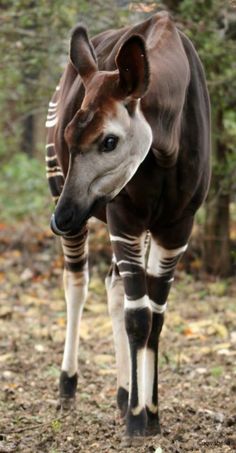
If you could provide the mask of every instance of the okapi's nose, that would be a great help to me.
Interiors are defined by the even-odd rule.
[[[50,226],[53,233],[57,235],[62,236],[66,234],[68,234],[69,230],[65,230],[59,229],[57,223],[56,224],[55,214],[52,214],[51,220],[50,222]]]
[[[52,214],[50,226],[54,234],[62,236],[63,235],[70,233],[70,232],[72,228],[74,215],[73,211],[68,209],[65,211],[59,214],[57,208],[54,214]]]

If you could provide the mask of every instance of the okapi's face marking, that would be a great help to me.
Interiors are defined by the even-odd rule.
[[[78,231],[83,223],[92,215],[99,204],[108,202],[114,198],[129,181],[149,151],[152,140],[152,132],[140,109],[140,99],[146,92],[149,81],[148,63],[142,38],[136,35],[131,36],[122,46],[116,58],[117,70],[112,72],[98,71],[95,56],[90,42],[84,29],[80,27],[73,34],[71,44],[71,60],[82,79],[85,89],[85,96],[80,109],[65,129],[65,138],[70,154],[70,163],[64,187],[52,220],[52,228],[57,235]]]

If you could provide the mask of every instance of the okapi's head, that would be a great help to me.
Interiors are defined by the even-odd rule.
[[[86,30],[82,27],[77,27],[72,35],[70,53],[71,62],[78,73],[85,88],[85,94],[80,108],[66,127],[64,135],[70,154],[69,165],[64,187],[52,220],[52,229],[57,234],[62,234],[78,231],[83,223],[90,217],[101,203],[106,203],[113,199],[129,181],[149,151],[152,140],[152,132],[140,109],[140,99],[146,93],[149,82],[149,67],[143,39],[138,35],[133,35],[124,42],[117,53],[115,60],[117,69],[113,71],[99,71],[93,45],[89,40]]]

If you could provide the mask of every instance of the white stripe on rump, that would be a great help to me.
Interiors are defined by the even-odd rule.
[[[57,119],[58,121],[57,116],[56,118],[51,120],[47,120],[45,124],[46,128],[50,128],[56,125],[57,123]]]

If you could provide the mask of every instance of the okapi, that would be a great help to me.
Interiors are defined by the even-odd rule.
[[[91,215],[107,223],[113,252],[112,267],[106,279],[109,311],[112,318],[117,368],[117,403],[122,415],[126,417],[126,434],[130,437],[160,433],[158,402],[158,344],[167,305],[167,300],[177,263],[187,247],[193,224],[194,216],[206,196],[210,175],[209,163],[210,145],[210,107],[204,72],[198,56],[190,40],[178,30],[167,12],[157,14],[137,25],[103,32],[90,40],[84,27],[79,25],[73,30],[70,45],[70,59],[50,103],[46,125],[48,129],[47,154],[47,174],[52,195],[56,202],[56,208],[51,221],[51,228],[61,239],[65,259],[64,282],[67,307],[67,329],[60,381],[61,405],[68,405],[75,397],[77,381],[77,359],[79,339],[79,326],[87,292],[88,270],[87,222]],[[147,258],[146,235],[150,237]]]

